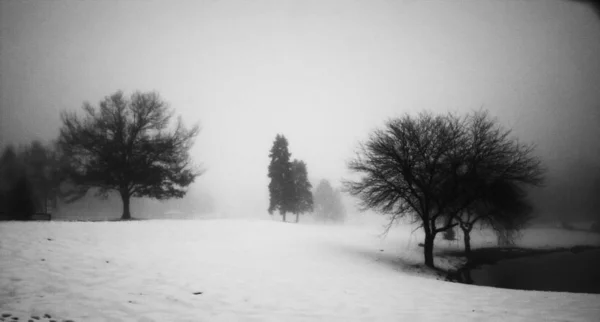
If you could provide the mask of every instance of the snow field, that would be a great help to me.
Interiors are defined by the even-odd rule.
[[[382,230],[378,225],[326,226],[295,224],[264,220],[215,219],[211,220],[168,220],[121,222],[0,222],[0,311],[24,316],[50,314],[54,317],[79,321],[409,321],[596,321],[600,314],[600,295],[517,291],[444,282],[410,265],[422,262],[419,233],[410,234],[412,227],[402,226],[394,228],[386,239],[378,238]],[[475,233],[473,242],[484,243],[492,237]],[[525,243],[536,244],[543,232],[523,239]],[[459,247],[449,242],[437,240],[437,247]],[[442,267],[454,264],[442,258],[435,263]],[[590,237],[580,237],[591,243]]]

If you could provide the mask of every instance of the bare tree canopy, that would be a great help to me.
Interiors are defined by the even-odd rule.
[[[88,103],[83,104],[85,115],[81,118],[72,112],[62,112],[61,117],[63,123],[58,143],[61,150],[67,156],[70,163],[70,179],[85,191],[92,187],[99,188],[99,193],[103,195],[112,190],[119,192],[124,204],[122,219],[130,219],[129,201],[131,197],[146,197],[158,199],[179,198],[184,196],[189,185],[202,173],[191,161],[188,153],[199,130],[198,124],[189,130],[184,127],[180,118],[175,122],[174,130],[170,128],[173,112],[157,93],[153,92],[146,93],[136,92],[128,99],[119,91],[103,99],[97,109]]]
[[[478,187],[479,191],[479,198],[473,201],[464,211],[460,213],[454,218],[463,232],[465,254],[468,258],[471,254],[470,233],[476,224],[492,227],[498,235],[500,244],[507,245],[515,241],[510,240],[509,236],[513,236],[526,226],[533,217],[532,214],[533,208],[525,190],[519,185],[513,182],[507,180],[499,179]]]
[[[502,128],[483,110],[461,117],[453,114],[439,115],[421,113],[416,118],[408,115],[388,121],[383,129],[376,130],[365,143],[360,144],[356,157],[348,163],[349,169],[363,175],[360,180],[345,182],[346,190],[361,199],[363,208],[369,208],[391,215],[389,227],[399,218],[410,215],[420,224],[425,233],[424,253],[426,265],[433,267],[433,245],[436,234],[455,226],[451,219],[463,212],[473,203],[482,197],[480,188],[487,182],[501,179],[510,182],[536,185],[541,184],[544,172],[540,160],[533,156],[534,146],[522,144],[510,137],[510,131]]]

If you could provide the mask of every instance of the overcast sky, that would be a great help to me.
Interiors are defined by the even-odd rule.
[[[214,195],[219,211],[234,213],[266,213],[268,202],[268,153],[277,132],[286,135],[293,157],[304,160],[314,184],[324,177],[335,183],[347,175],[346,164],[358,142],[391,117],[423,110],[467,112],[484,106],[523,141],[538,144],[538,151],[555,177],[577,164],[600,165],[600,19],[587,5],[560,1],[365,1],[0,1],[0,144],[57,137],[60,110],[79,110],[84,100],[96,104],[105,96],[120,90],[158,91],[190,125],[200,122],[202,129],[192,153],[194,160],[202,163],[208,172],[197,180],[199,186]]]

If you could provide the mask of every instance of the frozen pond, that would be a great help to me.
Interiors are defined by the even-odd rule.
[[[471,272],[473,284],[478,285],[514,289],[569,292],[600,294],[600,250],[591,250],[575,253],[569,251],[503,260],[494,265],[485,265]]]

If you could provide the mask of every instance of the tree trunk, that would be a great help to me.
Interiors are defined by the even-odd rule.
[[[463,229],[464,240],[465,254],[466,257],[469,258],[471,254],[470,232],[469,230]]]
[[[122,215],[121,220],[127,220],[131,219],[130,206],[130,196],[127,194],[122,194],[124,193],[121,194],[123,205],[123,211]]]
[[[284,213],[286,212],[282,213],[283,219],[282,218],[283,222],[286,222],[286,213]]]
[[[426,229],[425,236],[424,249],[425,265],[431,268],[435,268],[434,264],[433,251],[435,235],[433,233],[429,232]]]
[[[473,284],[473,281],[471,272],[472,268],[470,267],[468,267],[461,272],[461,277],[462,281],[468,284]]]
[[[298,223],[299,221],[299,215],[300,214],[296,213],[296,221],[294,222]]]

